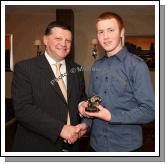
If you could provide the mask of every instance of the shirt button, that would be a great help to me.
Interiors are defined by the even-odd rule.
[[[97,79],[98,79],[97,75],[96,78]]]
[[[106,80],[108,80],[108,77],[105,77]]]
[[[106,92],[108,91],[104,91],[104,94],[108,93]]]

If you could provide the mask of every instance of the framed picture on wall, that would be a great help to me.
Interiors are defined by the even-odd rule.
[[[142,58],[147,64],[150,70],[151,69],[155,69],[155,37],[153,36],[125,36],[125,44],[128,50],[133,53]]]
[[[5,34],[5,71],[8,72],[13,71],[13,34]]]

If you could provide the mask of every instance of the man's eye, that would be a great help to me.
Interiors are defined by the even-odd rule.
[[[109,32],[113,32],[114,30],[113,29],[109,29]]]
[[[103,31],[98,31],[98,34],[103,34]]]
[[[69,40],[66,40],[67,43],[71,43],[73,41]]]
[[[55,40],[59,40],[58,41],[62,39],[58,37],[56,37]]]

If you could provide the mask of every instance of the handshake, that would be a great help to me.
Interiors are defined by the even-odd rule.
[[[71,144],[75,143],[78,139],[86,133],[87,129],[87,125],[84,123],[82,123],[75,126],[69,125],[64,125],[64,126],[60,134],[60,135],[64,140],[64,142],[66,142],[70,144]]]
[[[112,120],[112,116],[110,111],[106,108],[99,104],[98,102],[98,105],[96,101],[97,99],[100,103],[101,101],[100,97],[96,96],[94,96],[90,98],[90,100],[93,105],[88,104],[91,102],[88,101],[84,102],[86,101],[81,102],[78,108],[79,112],[81,117],[94,118],[96,118],[110,122]],[[64,125],[64,126],[60,134],[60,135],[64,140],[66,142],[70,144],[72,144],[78,140],[79,138],[85,134],[88,128],[88,124],[87,126],[86,123],[81,123],[75,126],[69,125]],[[90,107],[89,110],[87,112],[88,107]],[[90,110],[92,111],[93,109],[93,112],[90,112]]]

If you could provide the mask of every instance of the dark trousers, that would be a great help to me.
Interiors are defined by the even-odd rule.
[[[79,143],[78,142],[74,144],[69,144],[64,142],[62,148],[62,152],[78,152],[79,150]]]
[[[97,152],[90,146],[89,148],[89,152]]]

